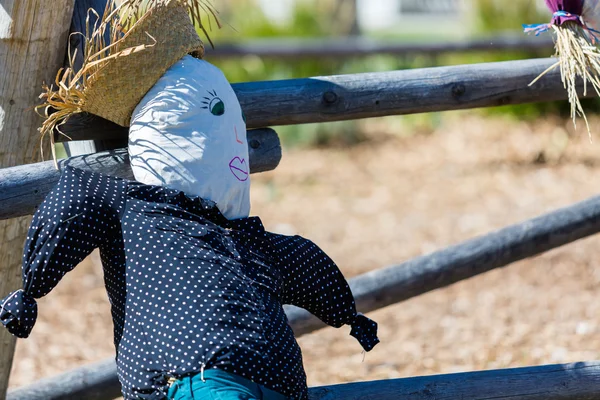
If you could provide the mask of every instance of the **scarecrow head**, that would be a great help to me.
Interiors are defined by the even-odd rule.
[[[232,88],[220,70],[206,61],[196,59],[188,55],[177,62],[159,79],[137,106],[132,114],[129,138],[129,151],[131,164],[135,179],[143,183],[170,187],[214,201],[225,217],[232,219],[247,217],[250,212],[248,146],[246,139],[246,127],[240,105]]]
[[[214,201],[225,217],[231,219],[247,217],[249,213],[249,169],[245,122],[239,102],[228,81],[218,69],[202,59],[204,47],[195,27],[207,33],[201,20],[204,13],[216,20],[214,8],[205,0],[109,0],[104,16],[85,37],[86,42],[83,66],[79,71],[69,68],[57,74],[56,87],[46,87],[41,97],[45,100],[46,119],[41,129],[42,136],[48,134],[53,140],[53,132],[74,113],[87,112],[130,128],[129,141],[130,160],[134,176],[141,183],[164,186],[182,191],[189,195]]]

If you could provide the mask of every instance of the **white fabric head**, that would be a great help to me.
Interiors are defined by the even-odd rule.
[[[246,139],[246,126],[239,102],[230,84],[219,69],[205,61],[186,56],[168,70],[137,106],[132,116],[129,137],[129,151],[132,169],[136,180],[144,184],[159,185],[183,191],[187,194],[197,196],[214,201],[225,217],[231,219],[247,217],[250,211],[249,191],[250,187],[248,145]]]

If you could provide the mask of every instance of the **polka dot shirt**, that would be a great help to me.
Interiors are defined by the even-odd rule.
[[[294,399],[308,399],[301,354],[281,304],[290,304],[305,308],[331,326],[352,325],[352,333],[367,351],[378,343],[376,323],[357,313],[352,295],[343,276],[331,259],[309,240],[266,232],[258,217],[230,221],[224,218],[212,202],[159,186],[151,186],[69,167],[63,171],[59,183],[47,197],[34,216],[28,235],[23,258],[23,289],[12,293],[0,302],[0,321],[17,337],[28,337],[38,315],[35,299],[48,294],[66,273],[72,269],[94,249],[99,247],[112,311],[118,373],[125,399],[165,399],[170,378],[179,378],[215,368],[241,376]]]

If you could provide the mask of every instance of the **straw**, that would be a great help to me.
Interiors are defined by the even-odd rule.
[[[560,68],[562,83],[567,92],[571,110],[570,114],[575,128],[578,116],[583,118],[591,141],[591,129],[586,115],[583,109],[577,90],[577,83],[581,80],[583,84],[583,95],[587,96],[588,86],[591,86],[598,96],[600,96],[600,51],[598,47],[599,40],[596,35],[600,33],[589,26],[583,15],[585,11],[589,13],[599,8],[597,2],[578,0],[546,0],[546,4],[553,12],[553,17],[551,22],[547,24],[524,25],[525,32],[539,34],[551,30],[554,34],[555,50],[558,61],[532,81],[530,86],[534,84],[542,77],[556,68]]]
[[[600,96],[600,52],[595,38],[587,34],[582,26],[572,22],[566,22],[560,26],[552,25],[555,36],[555,42],[557,62],[537,77],[530,85],[535,84],[539,79],[552,70],[559,66],[564,87],[567,91],[571,110],[570,114],[575,126],[577,117],[582,117],[591,140],[591,131],[587,117],[583,109],[577,90],[577,83],[582,79],[584,87],[582,95],[587,96],[589,83],[598,96]]]
[[[207,27],[203,24],[202,16],[206,15],[220,26],[215,8],[206,0],[110,0],[101,19],[94,10],[90,9],[86,23],[87,29],[85,33],[75,33],[84,36],[83,64],[80,70],[75,71],[76,52],[69,51],[69,67],[60,70],[57,74],[53,85],[43,85],[43,91],[40,97],[45,103],[36,107],[36,111],[45,118],[40,130],[42,142],[49,135],[52,144],[53,156],[56,162],[54,150],[54,132],[61,134],[60,126],[66,123],[72,115],[87,112],[112,121],[122,126],[128,126],[134,109],[148,91],[173,64],[188,53],[200,59],[204,53],[204,46],[195,29],[195,25],[208,36]],[[96,23],[90,28],[90,16],[96,16]]]

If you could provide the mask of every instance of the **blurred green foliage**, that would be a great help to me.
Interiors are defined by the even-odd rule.
[[[472,0],[475,32],[484,33],[504,33],[507,31],[521,31],[521,24],[533,24],[547,22],[550,18],[550,13],[539,7],[542,1],[536,0],[514,0],[509,3],[505,0]]]
[[[317,2],[307,0],[299,2],[295,8],[291,21],[279,24],[268,19],[261,10],[250,0],[237,0],[234,7],[225,7],[221,17],[224,24],[222,29],[213,31],[211,35],[216,45],[223,42],[234,43],[241,43],[255,39],[292,37],[297,38],[314,38],[335,36],[335,32],[326,22],[326,13],[316,11]],[[282,79],[311,76],[322,74],[330,74],[339,69],[343,63],[338,60],[298,60],[293,63],[281,61],[265,60],[258,57],[249,57],[233,60],[210,60],[222,69],[231,82],[250,81],[270,79]],[[206,58],[210,59],[210,52]]]

